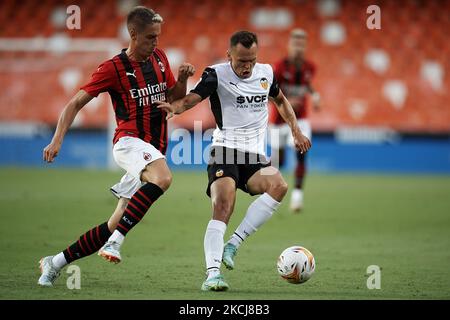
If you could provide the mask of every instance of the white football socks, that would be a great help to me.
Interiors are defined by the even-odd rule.
[[[53,266],[59,270],[61,269],[68,264],[63,253],[64,252],[60,252],[52,258],[52,260]]]
[[[207,271],[208,275],[208,279],[220,274],[220,267],[222,260],[223,249],[224,245],[223,240],[224,236],[227,226],[224,222],[217,220],[210,220],[207,227],[205,234],[204,241],[204,248],[206,264]]]
[[[252,202],[247,211],[246,215],[241,223],[238,227],[235,232],[231,237],[228,243],[232,244],[238,248],[245,239],[252,234],[271,217],[273,213],[278,207],[281,203],[273,199],[269,194],[265,193]]]
[[[124,241],[125,237],[120,231],[116,230],[115,230],[109,238],[108,241],[110,241],[118,243],[121,246]]]

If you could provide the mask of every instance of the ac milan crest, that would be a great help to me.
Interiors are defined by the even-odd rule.
[[[146,161],[150,161],[152,159],[151,154],[150,154],[146,152],[144,152],[143,155],[144,160]]]
[[[159,60],[158,64],[160,68],[161,72],[165,72],[165,68],[163,63],[160,61]]]

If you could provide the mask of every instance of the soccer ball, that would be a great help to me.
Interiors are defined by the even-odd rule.
[[[282,278],[286,280],[290,283],[297,284],[303,283],[310,279],[314,272],[315,268],[315,261],[314,257],[311,252],[307,249],[303,247],[299,246],[293,246],[284,250],[280,255],[278,259],[277,266],[278,271]]]

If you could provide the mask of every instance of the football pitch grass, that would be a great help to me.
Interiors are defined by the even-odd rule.
[[[306,200],[304,213],[294,215],[288,211],[288,196],[270,221],[243,244],[236,257],[236,270],[222,270],[231,288],[226,292],[201,292],[200,287],[204,279],[203,237],[211,212],[211,205],[204,192],[207,180],[205,172],[175,172],[171,189],[153,206],[140,224],[130,232],[122,250],[123,261],[119,265],[109,264],[96,255],[74,262],[81,269],[81,290],[69,290],[66,285],[69,275],[64,268],[54,288],[42,288],[37,285],[39,275],[38,262],[41,257],[59,252],[92,227],[106,221],[115,207],[116,201],[107,189],[121,177],[120,172],[61,169],[35,169],[1,168],[0,175],[1,222],[0,227],[0,299],[241,299],[245,300],[290,299],[450,299],[450,176],[332,175],[312,174],[307,177],[305,194]],[[315,255],[317,269],[311,280],[301,285],[289,284],[279,277],[276,268],[277,257],[283,249],[293,245],[303,245]],[[238,191],[237,203],[225,236],[226,241],[243,217],[252,197]],[[368,276],[367,269],[371,264],[381,267],[381,289],[367,289]],[[283,173],[290,183],[291,177]]]

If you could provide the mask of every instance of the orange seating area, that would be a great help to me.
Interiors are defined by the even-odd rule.
[[[164,49],[178,48],[184,51],[184,60],[196,65],[197,71],[191,85],[198,80],[204,67],[225,59],[229,36],[236,30],[245,29],[256,31],[260,40],[259,62],[273,63],[284,57],[290,28],[301,27],[309,33],[307,55],[317,66],[318,72],[313,84],[322,97],[322,111],[309,113],[316,131],[328,131],[340,126],[382,126],[408,132],[450,132],[450,79],[450,43],[447,38],[450,27],[450,0],[405,0],[363,1],[340,0],[338,12],[330,17],[321,16],[318,9],[319,1],[305,0],[201,0],[191,1],[154,0],[140,2],[161,14],[165,20],[159,46]],[[106,52],[81,52],[57,53],[46,50],[28,51],[11,47],[5,49],[3,44],[0,51],[0,121],[33,121],[55,125],[61,110],[80,85],[86,81],[99,63],[111,55]],[[0,40],[47,38],[57,34],[63,34],[72,39],[119,39],[120,29],[126,17],[120,11],[121,1],[106,0],[99,2],[86,0],[76,1],[81,10],[81,30],[68,30],[64,25],[56,26],[52,20],[56,8],[64,9],[73,4],[71,0],[14,1],[4,0],[0,2]],[[285,29],[263,28],[257,29],[251,23],[250,16],[258,8],[274,9],[283,8],[292,12],[293,24]],[[105,95],[81,112],[76,124],[82,127],[106,127],[108,120],[109,96]],[[191,128],[194,120],[203,120],[203,127],[212,127],[214,122],[206,102],[173,120],[174,125]],[[381,49],[389,56],[389,68],[383,73],[376,73],[365,64],[365,56],[370,49]],[[345,28],[345,41],[339,45],[326,44],[321,38],[322,27],[329,22],[338,22]],[[401,105],[394,105],[383,92],[384,85],[391,80],[399,81],[406,86],[406,95]],[[442,80],[438,87],[420,77],[424,61],[433,61],[442,67]],[[375,3],[381,8],[381,30],[370,30],[366,27],[367,7]],[[76,81],[62,85],[62,77],[67,74]]]

